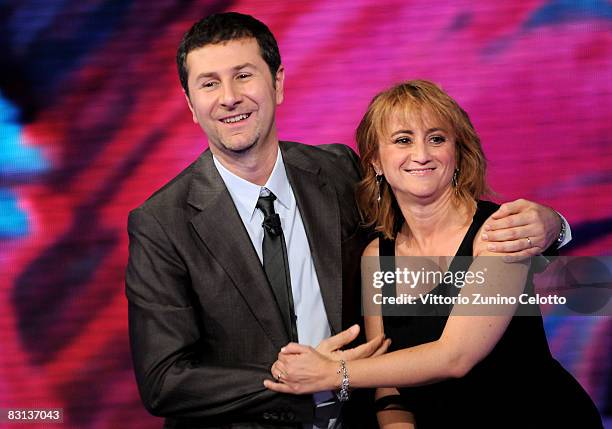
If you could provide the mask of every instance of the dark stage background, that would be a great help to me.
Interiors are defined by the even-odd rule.
[[[341,142],[354,146],[353,132],[372,95],[396,81],[424,77],[440,83],[470,114],[481,135],[490,164],[489,180],[502,201],[522,196],[554,206],[570,220],[575,238],[566,252],[573,255],[609,255],[612,242],[612,3],[604,0],[492,2],[483,0],[446,2],[358,0],[328,1],[199,1],[6,0],[0,2],[0,407],[64,407],[66,428],[156,428],[162,421],[147,415],[139,401],[130,364],[123,280],[127,256],[126,214],[194,159],[207,145],[201,130],[193,124],[178,82],[173,56],[181,36],[195,20],[213,11],[234,10],[253,14],[268,24],[278,38],[286,70],[286,99],[278,115],[281,138],[313,144]],[[612,335],[610,318],[552,316],[545,319],[549,342],[556,357],[579,379],[605,415],[612,414],[610,387]],[[527,358],[517,349],[517,359]]]

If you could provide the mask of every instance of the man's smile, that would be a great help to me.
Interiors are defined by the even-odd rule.
[[[240,122],[247,119],[251,116],[251,113],[241,113],[241,114],[225,117],[219,120],[222,122],[226,124],[231,124],[235,123]]]

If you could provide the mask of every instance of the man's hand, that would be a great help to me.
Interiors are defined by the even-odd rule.
[[[489,242],[487,249],[494,252],[507,253],[505,260],[509,262],[518,261],[537,255],[550,246],[557,238],[561,228],[561,218],[553,209],[522,199],[503,204],[485,223],[483,229],[482,240]]]
[[[361,330],[357,324],[352,327],[332,337],[324,340],[315,348],[294,343],[290,343],[281,349],[277,361],[271,366],[271,373],[276,382],[267,379],[264,384],[269,389],[284,393],[309,393],[333,388],[333,384],[336,380],[337,363],[340,359],[347,361],[377,356],[385,353],[391,343],[390,339],[385,339],[382,334],[368,342],[347,350],[340,350],[340,348],[354,340]],[[321,375],[327,374],[327,378]]]
[[[335,389],[339,379],[337,372],[338,363],[330,359],[311,347],[295,343],[290,343],[281,349],[278,360],[274,363],[271,369],[272,378],[276,381],[264,380],[264,386],[269,389],[280,393],[303,394]]]

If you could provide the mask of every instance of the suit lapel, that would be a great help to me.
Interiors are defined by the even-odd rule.
[[[277,305],[258,257],[231,197],[222,179],[214,165],[211,152],[207,150],[202,155],[194,167],[194,175],[189,192],[188,203],[200,211],[190,221],[202,241],[238,290],[263,329],[278,348],[284,346],[289,340]]]
[[[340,217],[337,198],[334,188],[328,183],[329,179],[325,176],[320,167],[309,158],[305,156],[300,145],[281,142],[281,150],[289,182],[296,198],[299,211],[304,225],[317,275],[327,316],[333,333],[338,333],[341,329],[342,299],[342,268],[339,264],[341,259]]]

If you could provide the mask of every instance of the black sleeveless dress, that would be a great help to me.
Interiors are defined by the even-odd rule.
[[[518,311],[527,311],[538,316],[513,317],[505,333],[488,356],[480,362],[465,376],[459,379],[450,379],[430,385],[399,389],[403,405],[415,414],[418,429],[447,428],[603,428],[598,411],[588,395],[578,383],[552,356],[549,350],[539,307],[525,309],[526,305],[519,305]],[[403,316],[389,315],[389,309],[383,308],[383,318],[386,336],[392,339],[391,351],[402,349],[437,340],[441,336],[451,308],[445,305],[423,304],[420,314],[429,314],[429,316]],[[474,238],[484,222],[500,206],[486,201],[479,201],[473,220],[457,252],[457,256],[472,256]],[[395,270],[395,241],[381,239],[379,246],[381,270]],[[467,270],[473,258],[454,258],[448,271]],[[441,284],[429,293],[457,294],[459,289]],[[530,273],[524,292],[533,295],[532,273]],[[394,293],[395,284],[386,284],[385,295]]]

